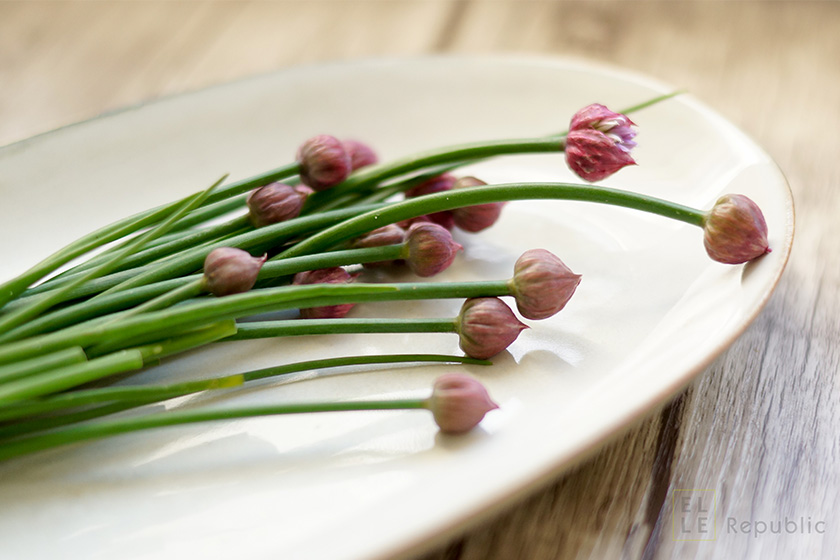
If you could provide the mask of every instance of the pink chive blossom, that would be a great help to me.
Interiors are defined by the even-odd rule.
[[[499,218],[505,202],[496,202],[464,207],[451,210],[455,226],[463,230],[471,233],[475,233],[491,227]],[[453,185],[453,189],[483,186],[487,184],[476,177],[460,177]]]
[[[299,147],[296,158],[300,168],[299,173],[302,182],[316,191],[326,190],[344,181],[351,172],[351,159],[342,142],[333,136],[325,135],[319,135],[307,140]]]
[[[525,252],[515,263],[513,277],[510,283],[519,311],[525,318],[535,320],[548,318],[563,309],[574,293],[582,276],[573,273],[558,257],[545,249],[533,249]]]
[[[602,132],[595,130],[582,130],[569,133],[566,140],[566,161],[571,170],[580,177],[589,182],[596,182],[606,178],[628,165],[634,165],[635,161],[629,153],[619,148],[615,142]]]
[[[527,326],[520,322],[508,306],[498,298],[492,297],[481,297],[466,300],[455,322],[460,339],[460,347],[468,356],[478,359],[488,359],[505,350]]]
[[[497,404],[493,402],[484,386],[477,380],[469,376],[461,374],[447,374],[440,377],[435,381],[432,394],[427,403],[427,407],[432,413],[435,421],[441,432],[454,434],[465,433],[477,426],[489,411],[499,408]]]
[[[209,253],[204,262],[204,269],[203,284],[206,291],[218,297],[246,292],[252,288],[256,282],[259,273],[267,256],[254,258],[246,251],[236,248],[224,247],[215,249]]]
[[[728,194],[718,199],[711,211],[706,215],[704,225],[704,243],[707,253],[713,260],[728,264],[740,264],[751,260],[770,252],[767,236],[768,230],[764,216],[757,204],[746,196],[737,194]]]
[[[589,129],[598,130],[613,138],[615,142],[621,145],[628,151],[637,145],[633,140],[637,133],[630,127],[636,125],[625,115],[612,111],[602,104],[592,104],[578,111],[573,117],[570,123],[570,131]]]
[[[366,144],[356,140],[351,139],[342,141],[345,150],[350,157],[352,171],[378,163],[378,157],[373,149]]]
[[[450,174],[443,174],[427,180],[406,190],[405,195],[406,198],[412,198],[451,190],[456,182],[456,177]],[[401,224],[405,228],[412,223],[426,221],[438,224],[450,231],[454,225],[454,218],[451,211],[441,211],[429,215],[411,219]]]
[[[338,267],[331,267],[333,268],[322,269],[297,273],[294,277],[293,282],[294,285],[305,285],[325,283],[332,284],[351,283],[356,276],[348,273],[344,268]],[[341,318],[346,316],[355,304],[349,303],[347,304],[341,304],[300,309],[300,317],[306,319],[335,318]]]
[[[421,277],[431,277],[443,271],[451,265],[458,251],[464,248],[454,241],[450,232],[440,225],[428,222],[418,222],[411,225],[407,230],[403,248],[403,257],[412,272]]]
[[[570,131],[566,139],[566,159],[569,166],[577,175],[587,181],[594,182],[602,180],[626,166],[636,164],[629,152],[637,145],[633,139],[637,133],[630,127],[635,125],[627,116],[615,112],[600,104],[592,104],[578,111],[571,120]]]
[[[249,217],[254,227],[261,227],[293,219],[299,215],[306,199],[313,191],[304,185],[292,186],[276,182],[255,189],[248,196],[246,202],[249,209]]]

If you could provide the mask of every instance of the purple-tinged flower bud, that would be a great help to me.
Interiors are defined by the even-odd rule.
[[[428,277],[436,275],[450,266],[459,250],[464,249],[461,245],[454,241],[450,232],[445,228],[437,224],[429,222],[418,222],[411,225],[407,231],[402,253],[405,260],[412,272],[421,277]]]
[[[365,144],[359,141],[350,139],[342,142],[345,149],[349,155],[351,160],[351,170],[354,171],[363,167],[378,163],[378,157],[372,148]]]
[[[428,408],[432,412],[435,422],[443,433],[459,434],[467,432],[479,424],[487,412],[499,408],[497,404],[493,402],[484,386],[477,380],[469,376],[461,374],[447,374],[440,377],[435,381],[432,394],[428,401]]]
[[[574,293],[582,276],[573,273],[558,257],[545,249],[533,249],[525,252],[515,263],[513,279],[509,282],[519,311],[527,319],[538,320],[548,318],[563,309]]]
[[[627,150],[619,143],[601,131],[592,129],[570,131],[566,139],[566,161],[571,170],[584,180],[591,182],[599,181],[613,174],[627,165],[635,165],[635,161]]]
[[[637,143],[632,139],[637,135],[631,127],[636,125],[626,116],[615,112],[600,104],[592,104],[578,111],[573,117],[570,124],[570,131],[566,139],[566,159],[569,166],[576,174],[585,180],[592,182],[599,181],[613,174],[625,166],[636,164],[629,152]]]
[[[305,186],[299,186],[295,187],[275,182],[255,189],[249,194],[246,201],[249,211],[250,220],[255,227],[261,227],[293,219],[299,215],[306,199],[312,190]]]
[[[298,150],[296,158],[300,168],[299,174],[303,183],[317,191],[326,190],[344,181],[351,172],[351,159],[342,142],[333,136],[325,135],[319,135],[305,141]]]
[[[762,212],[755,202],[743,195],[729,194],[719,198],[712,209],[707,213],[704,223],[704,243],[707,253],[713,260],[728,264],[740,264],[751,260],[771,251],[767,240],[768,229]]]
[[[455,226],[465,231],[475,233],[490,227],[497,221],[505,204],[504,202],[495,202],[459,208],[451,210]],[[453,189],[482,186],[488,184],[474,177],[461,177],[453,184]]]
[[[423,182],[413,186],[405,191],[405,197],[410,198],[447,191],[451,190],[456,181],[456,177],[447,173],[430,178]]]
[[[518,336],[520,332],[528,327],[519,321],[509,307],[498,298],[493,297],[469,298],[463,305],[456,321],[456,326],[460,339],[460,347],[468,356],[478,359],[488,359],[505,350]]]
[[[344,269],[340,267],[331,267],[333,268],[322,269],[298,273],[294,276],[293,284],[298,285],[303,285],[325,283],[333,284],[348,283],[352,282],[357,275],[351,275]],[[300,314],[302,318],[309,319],[332,318],[342,318],[348,314],[355,304],[349,303],[300,309]]]
[[[406,190],[405,197],[410,198],[452,190],[457,178],[450,174],[443,174],[427,180]],[[450,231],[454,225],[454,218],[451,211],[443,211],[409,220],[402,226],[407,228],[412,223],[423,221],[428,221],[439,224]]]
[[[390,224],[371,231],[356,239],[352,243],[352,247],[357,248],[381,247],[383,246],[401,244],[405,238],[405,230],[395,224]]]
[[[293,187],[296,192],[305,198],[309,196],[315,192],[315,190],[304,184],[298,184]]]
[[[401,244],[404,242],[406,233],[402,228],[395,224],[390,224],[372,231],[356,239],[351,243],[351,247],[356,248],[367,248],[378,247]],[[391,260],[389,261],[381,261],[370,263],[366,263],[362,266],[372,268],[395,265],[401,260]]]
[[[570,124],[570,131],[593,129],[602,132],[612,139],[625,151],[629,152],[636,144],[633,140],[637,133],[630,127],[636,125],[625,115],[612,111],[603,105],[597,104],[592,104],[578,111],[573,117]]]
[[[236,248],[225,247],[215,249],[209,253],[205,260],[203,281],[204,289],[217,297],[246,292],[254,286],[261,268],[267,257],[265,256],[254,258],[246,251]]]

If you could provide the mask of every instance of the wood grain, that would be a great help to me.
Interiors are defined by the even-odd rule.
[[[789,268],[767,308],[740,339],[672,403],[620,437],[589,460],[491,520],[480,523],[456,539],[419,553],[424,560],[598,558],[833,558],[840,547],[840,441],[838,372],[840,328],[840,165],[840,102],[840,3],[796,1],[754,2],[687,2],[474,0],[470,1],[310,0],[306,1],[0,2],[0,145],[131,104],[302,63],[363,57],[447,53],[535,53],[580,57],[633,69],[685,88],[746,131],[774,157],[789,178],[797,206],[797,235]],[[675,499],[680,489],[712,489],[716,495],[717,540],[680,542],[671,535]],[[755,535],[729,531],[729,518],[754,527],[784,519],[810,519],[810,530]],[[813,524],[823,521],[825,532],[817,532]]]

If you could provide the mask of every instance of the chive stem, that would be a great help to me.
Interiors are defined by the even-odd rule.
[[[166,280],[104,296],[100,299],[84,301],[46,314],[0,336],[0,341],[9,342],[52,331],[109,313],[115,312],[146,301],[152,298],[163,297],[172,290],[188,289],[183,286],[202,280],[203,274],[195,274],[187,276]],[[295,274],[303,271],[381,261],[393,260],[401,257],[402,244],[379,247],[341,250],[280,260],[271,260],[265,263],[258,276],[259,281]]]
[[[327,318],[325,319],[301,319],[247,322],[237,323],[237,333],[224,341],[291,336],[334,334],[382,333],[450,333],[457,332],[456,319],[349,318]]]
[[[43,371],[79,363],[87,361],[87,357],[81,347],[70,347],[56,352],[9,364],[0,367],[0,384],[17,379],[24,378]]]
[[[61,428],[54,431],[4,443],[0,448],[0,460],[5,460],[22,455],[72,443],[108,437],[126,433],[156,428],[204,422],[289,414],[325,412],[421,409],[428,408],[428,399],[401,399],[399,400],[379,400],[324,402],[292,403],[219,409],[205,409],[179,410],[148,414],[144,416],[106,420]]]
[[[106,340],[114,344],[121,344],[128,340],[142,343],[143,339],[158,336],[163,328],[173,332],[179,329],[197,327],[209,321],[240,318],[257,313],[270,312],[293,308],[371,301],[411,300],[437,298],[461,298],[510,295],[510,288],[507,281],[487,281],[489,282],[368,284],[318,284],[269,288],[218,298],[203,299],[166,309],[147,313],[104,326],[100,323],[75,327],[0,345],[0,364],[22,359],[41,353],[54,351],[70,346],[88,347]]]
[[[281,253],[280,258],[284,258],[323,251],[337,244],[382,226],[415,217],[467,206],[515,200],[552,199],[594,202],[639,210],[679,220],[702,228],[705,212],[658,198],[633,192],[604,187],[566,183],[509,183],[496,185],[484,185],[436,193],[392,203],[381,208],[367,212],[323,230]]]
[[[140,369],[143,365],[142,353],[138,350],[125,350],[110,355],[84,362],[42,372],[38,374],[15,380],[0,385],[0,406],[10,403],[63,390],[118,373]]]
[[[0,309],[19,295],[27,288],[45,276],[74,259],[96,248],[152,225],[163,219],[194,195],[133,215],[103,227],[82,237],[59,250],[18,276],[0,285]],[[300,168],[296,162],[223,187],[205,201],[207,205],[245,192],[255,187],[297,175]]]
[[[121,401],[149,404],[204,391],[226,389],[240,386],[245,382],[285,376],[300,372],[353,366],[407,363],[444,363],[488,366],[493,362],[462,356],[431,354],[400,354],[388,355],[347,356],[304,361],[207,379],[164,385],[108,387],[75,390],[35,400],[22,401],[0,408],[0,420],[4,421],[90,405]],[[10,436],[11,430],[7,433],[0,427],[0,438]],[[52,424],[44,427],[57,427]]]

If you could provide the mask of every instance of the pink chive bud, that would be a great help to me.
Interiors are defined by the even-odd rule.
[[[632,139],[637,135],[631,127],[636,125],[626,116],[615,112],[600,104],[592,104],[578,111],[573,117],[570,124],[570,131],[566,139],[566,159],[570,168],[583,179],[592,182],[599,181],[613,174],[625,166],[636,164],[629,152],[637,143]]]
[[[457,320],[457,328],[460,338],[460,347],[468,356],[478,359],[488,359],[505,350],[527,326],[521,323],[507,305],[496,297],[469,298],[463,305]]]
[[[405,195],[406,198],[412,198],[451,190],[456,182],[456,178],[450,174],[443,174],[427,180],[406,190]],[[410,220],[404,227],[406,227],[412,223],[420,221],[428,221],[439,224],[450,231],[454,225],[454,219],[451,211],[442,211]]]
[[[454,209],[451,212],[453,216],[455,226],[467,232],[476,233],[492,226],[498,219],[505,202],[496,202]],[[488,184],[474,177],[461,177],[453,184],[453,189],[482,186]]]
[[[407,231],[403,249],[403,257],[412,272],[421,277],[429,277],[435,275],[449,267],[453,262],[457,252],[464,247],[454,241],[450,232],[440,225],[429,222],[418,222],[411,225]]]
[[[324,283],[332,284],[349,283],[356,277],[350,274],[344,269],[340,267],[334,267],[325,269],[302,272],[295,275],[293,281],[293,285],[304,285]],[[300,309],[300,314],[302,318],[308,319],[331,318],[342,318],[348,314],[355,304],[338,304],[334,305]]]
[[[487,412],[499,408],[497,404],[493,402],[484,386],[474,378],[461,374],[447,374],[440,377],[435,381],[432,394],[428,401],[428,406],[441,432],[455,434],[467,432],[479,424]]]
[[[350,157],[351,163],[351,170],[354,171],[363,167],[378,163],[378,158],[374,150],[367,145],[359,141],[350,139],[342,141],[344,147]]]
[[[246,203],[249,209],[249,217],[255,227],[261,227],[288,220],[298,216],[308,195],[312,190],[304,186],[293,187],[279,182],[275,182],[253,190],[247,198]]]
[[[325,135],[319,135],[305,141],[298,150],[296,158],[300,168],[301,181],[316,191],[322,191],[330,188],[344,181],[351,172],[351,159],[342,142],[333,136]]]
[[[767,240],[768,229],[763,215],[757,204],[747,197],[739,194],[730,194],[719,198],[712,209],[706,216],[704,226],[704,243],[707,253],[713,260],[728,264],[740,264],[751,260],[771,251]]]
[[[255,258],[245,251],[237,248],[223,247],[211,251],[206,258],[204,264],[204,275],[203,280],[205,290],[219,297],[248,291],[253,287],[263,264],[266,260],[266,256]]]
[[[395,224],[390,224],[372,231],[354,240],[350,245],[354,248],[367,248],[401,244],[404,242],[406,232],[402,228]],[[377,267],[390,266],[395,264],[399,261],[393,260],[389,261],[381,261],[370,263],[366,263],[362,266],[373,268]]]
[[[527,251],[516,261],[511,286],[520,313],[527,319],[538,320],[548,318],[563,309],[574,293],[582,276],[573,273],[558,257],[545,249],[533,249]]]
[[[390,224],[374,230],[354,240],[351,245],[355,248],[363,248],[378,247],[390,245],[400,244],[404,241],[405,235],[405,230],[395,224]]]

